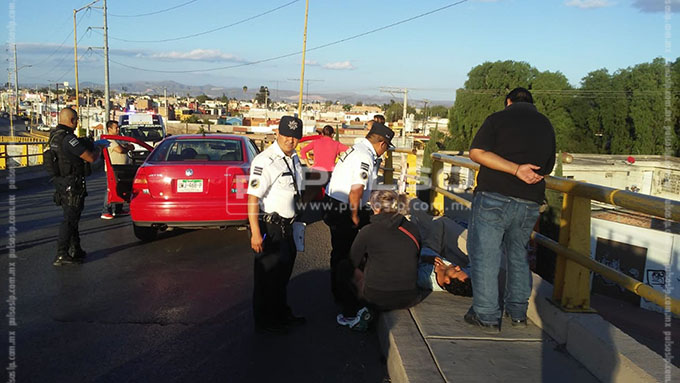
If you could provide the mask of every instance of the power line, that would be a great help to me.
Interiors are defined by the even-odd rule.
[[[42,64],[48,61],[56,52],[62,48],[68,39],[72,36],[73,32],[72,29],[58,47],[46,58],[38,63],[32,64],[34,67]],[[77,23],[77,26],[79,26],[83,19],[82,17]]]
[[[132,40],[120,38],[109,36],[109,39],[125,42],[136,43],[154,43],[176,41],[195,37],[215,32],[221,30],[229,28],[255,19],[274,12],[281,9],[291,5],[301,0],[294,0],[289,2],[278,7],[274,8],[253,16],[240,20],[233,23],[209,30],[201,32],[183,36],[172,38],[156,40]]]
[[[126,18],[130,18],[147,16],[154,15],[162,13],[182,7],[198,1],[199,0],[192,0],[172,7],[157,11],[146,13],[131,15],[126,15],[108,14],[108,16],[115,17]]]
[[[54,65],[47,71],[37,76],[32,76],[29,78],[41,78],[46,76],[51,73],[62,64],[67,57],[70,57],[70,52],[66,52],[63,56],[59,62]],[[88,30],[86,30],[86,32],[85,30],[79,39],[78,39],[77,43],[80,43],[83,38],[88,34]],[[60,76],[63,77],[64,75]]]
[[[109,61],[130,69],[132,69],[149,72],[164,73],[194,73],[207,72],[227,69],[231,69],[264,63],[298,55],[303,51],[299,51],[265,59],[250,62],[227,66],[193,70],[157,70],[137,67],[112,60]],[[308,49],[307,52],[317,50],[345,42],[396,26],[449,8],[466,2],[469,0],[461,0],[433,10],[374,29],[332,42]]]

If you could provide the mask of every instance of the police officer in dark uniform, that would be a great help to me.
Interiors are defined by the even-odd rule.
[[[74,132],[78,124],[77,112],[70,108],[63,108],[59,114],[59,123],[50,134],[49,142],[50,150],[56,154],[56,167],[59,173],[55,172],[53,181],[56,189],[54,197],[55,203],[63,209],[64,219],[60,227],[57,246],[57,253],[53,265],[58,266],[66,264],[78,264],[84,261],[86,253],[81,247],[78,227],[80,218],[84,205],[84,199],[87,194],[85,181],[85,177],[91,173],[90,163],[95,162],[101,153],[101,149],[95,146],[91,140],[77,138]]]
[[[334,298],[339,303],[353,298],[345,296],[345,291],[340,287],[346,284],[346,273],[342,269],[343,260],[347,260],[353,242],[360,228],[369,223],[369,218],[372,213],[367,204],[372,191],[376,188],[379,169],[382,155],[393,146],[391,142],[394,136],[394,132],[380,122],[374,122],[367,136],[341,155],[332,173],[330,181],[326,190],[327,202],[331,202],[331,209],[326,213],[324,220],[331,230],[331,288]],[[354,313],[347,311],[343,315],[353,315]]]
[[[281,118],[276,142],[255,157],[251,165],[250,178],[248,190],[248,215],[251,231],[251,246],[255,254],[254,269],[253,311],[256,332],[285,333],[289,327],[305,323],[304,317],[295,317],[287,303],[287,285],[292,272],[297,252],[293,235],[293,223],[296,217],[297,203],[300,199],[303,176],[299,158],[295,149],[302,135],[303,124],[300,119],[288,115]]]

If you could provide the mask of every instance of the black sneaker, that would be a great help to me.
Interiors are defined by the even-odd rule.
[[[464,320],[469,324],[479,327],[483,331],[487,333],[500,333],[500,326],[497,324],[487,324],[481,321],[480,319],[474,311],[470,310],[464,316]]]
[[[79,246],[71,246],[68,253],[72,258],[77,260],[84,261],[87,255],[87,253]]]
[[[304,317],[300,316],[299,317],[292,314],[293,313],[288,313],[288,314],[285,320],[285,324],[292,327],[297,326],[303,325],[306,323],[306,319]]]
[[[288,333],[288,328],[285,324],[281,323],[269,323],[259,324],[255,323],[255,332],[262,334],[284,335]]]
[[[505,312],[505,317],[509,319],[511,323],[512,327],[527,327],[528,323],[526,318],[522,319],[516,319],[511,317],[509,313]]]
[[[74,258],[69,255],[65,254],[61,254],[63,255],[57,255],[53,263],[54,266],[58,266],[72,264],[82,264],[82,260],[77,258]]]

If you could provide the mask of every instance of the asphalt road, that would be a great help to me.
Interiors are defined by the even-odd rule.
[[[0,136],[10,136],[10,120],[7,118],[0,118]],[[26,126],[23,120],[19,119],[14,119],[13,122],[16,136],[22,132],[26,132]]]
[[[86,263],[80,266],[52,267],[61,210],[52,203],[52,191],[49,185],[36,185],[33,189],[16,193],[15,203],[17,259],[10,259],[7,248],[9,236],[3,235],[0,267],[3,313],[12,314],[8,300],[16,296],[16,326],[10,326],[3,314],[0,338],[8,339],[8,331],[14,331],[16,346],[16,382],[117,382],[130,381],[161,382],[381,382],[386,376],[376,333],[356,333],[335,324],[336,308],[332,302],[328,280],[329,232],[322,222],[307,227],[307,252],[299,254],[289,288],[289,300],[295,312],[307,317],[308,323],[284,336],[254,334],[251,314],[252,262],[247,232],[234,229],[171,232],[152,243],[142,244],[133,236],[129,216],[107,221],[99,219],[104,183],[102,173],[90,178],[88,185],[90,192],[80,225],[83,246],[89,254]],[[0,193],[2,232],[7,233],[12,212],[9,193]],[[10,349],[2,345],[0,368],[8,374]],[[16,274],[16,293],[9,278],[14,270]]]

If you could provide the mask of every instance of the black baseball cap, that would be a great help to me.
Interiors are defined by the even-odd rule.
[[[291,116],[283,116],[279,122],[279,126],[278,133],[283,136],[292,137],[299,139],[301,139],[303,134],[303,123],[301,119]]]
[[[375,121],[372,125],[370,130],[368,134],[376,134],[383,137],[387,140],[388,146],[391,150],[394,146],[391,142],[395,134],[394,131],[389,128],[383,124]]]

